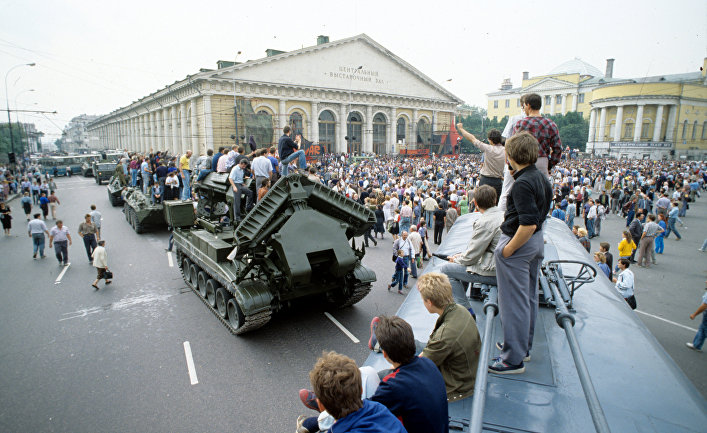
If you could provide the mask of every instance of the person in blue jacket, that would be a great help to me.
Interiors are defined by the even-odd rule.
[[[310,379],[319,409],[325,411],[336,420],[329,429],[329,433],[407,433],[401,422],[383,405],[377,402],[361,399],[362,383],[361,373],[354,360],[344,355],[332,351],[323,353],[310,372]]]

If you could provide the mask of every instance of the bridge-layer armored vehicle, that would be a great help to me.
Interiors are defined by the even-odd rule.
[[[142,233],[149,227],[161,225],[165,226],[165,220],[163,206],[162,204],[152,204],[150,199],[145,196],[139,188],[128,187],[122,191],[121,195],[123,202],[125,218],[138,235]]]
[[[199,197],[195,229],[192,204],[165,202],[165,213],[168,224],[172,227],[178,263],[185,281],[224,325],[234,334],[241,334],[264,326],[274,313],[289,306],[291,302],[304,297],[322,297],[330,306],[341,307],[353,305],[367,295],[376,279],[375,273],[361,264],[366,248],[357,249],[353,238],[364,234],[375,222],[375,215],[371,210],[300,174],[292,174],[279,180],[255,206],[237,226],[233,227],[233,195],[227,174],[211,173],[194,188]]]

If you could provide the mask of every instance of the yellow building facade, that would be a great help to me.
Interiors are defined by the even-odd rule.
[[[687,73],[629,79],[613,78],[613,59],[607,59],[606,73],[602,74],[598,69],[578,59],[559,65],[550,74],[530,78],[526,72],[521,87],[513,88],[509,80],[505,80],[501,91],[488,94],[488,116],[500,118],[517,114],[520,110],[519,96],[529,93],[539,93],[543,99],[543,112],[549,114],[564,114],[570,111],[577,111],[589,120],[590,125],[586,151],[596,156],[623,158],[670,159],[674,158],[703,160],[707,158],[707,60],[703,61],[702,71]]]
[[[449,131],[454,120],[453,113],[462,100],[383,47],[366,35],[330,42],[323,35],[318,38],[317,45],[290,52],[267,50],[267,57],[242,63],[219,61],[217,69],[200,71],[93,121],[87,128],[99,137],[103,147],[125,149],[142,152],[165,150],[178,154],[191,150],[198,155],[212,149],[255,141],[257,148],[274,146],[287,125],[307,139],[322,146],[325,152],[385,154],[434,144],[434,137]]]

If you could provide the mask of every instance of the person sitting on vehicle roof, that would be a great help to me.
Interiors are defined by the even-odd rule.
[[[435,364],[426,357],[416,357],[416,344],[411,325],[401,318],[396,316],[389,317],[379,316],[373,331],[373,336],[377,341],[384,357],[394,368],[377,373],[373,368],[367,366],[360,368],[364,388],[368,391],[363,397],[384,405],[398,418],[409,433],[446,433],[449,428],[447,398],[444,379]],[[312,433],[327,425],[320,420],[318,425],[315,416],[302,421],[298,433]],[[315,392],[304,389],[300,391],[300,398],[307,408],[318,410]],[[371,385],[377,382],[377,388]],[[383,379],[378,383],[381,374]]]

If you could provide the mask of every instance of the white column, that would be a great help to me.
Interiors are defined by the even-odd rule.
[[[642,123],[643,119],[644,105],[640,104],[638,107],[635,124],[633,141],[636,142],[640,141],[641,137]]]
[[[142,148],[149,152],[150,148],[148,140],[147,128],[148,124],[147,114],[144,114],[139,117],[139,122],[140,132],[139,136],[141,143]]]
[[[206,149],[214,149],[213,124],[211,101],[211,95],[203,95],[204,105],[204,115],[205,137],[205,141]]]
[[[606,107],[602,107],[600,113],[599,131],[598,129],[599,136],[597,141],[602,142],[606,141],[605,140],[606,116]]]
[[[136,119],[135,117],[131,117],[129,121],[130,123],[130,141],[133,149],[139,149],[137,141],[136,124]]]
[[[623,106],[618,106],[617,108],[616,121],[614,132],[613,141],[617,142],[622,140],[621,139],[621,133],[623,121]]]
[[[339,135],[338,152],[348,152],[348,143],[345,138],[348,134],[347,127],[347,109],[346,104],[341,103],[340,106],[340,116]]]
[[[561,114],[563,114],[563,115],[567,113],[566,106],[567,108],[567,104],[566,104],[569,94],[564,94],[562,95]]]
[[[670,109],[668,118],[668,122],[666,126],[666,141],[673,141],[674,137],[676,117],[677,111],[677,105],[672,104],[674,105],[670,105]]]
[[[414,149],[417,149],[417,133],[418,111],[417,109],[413,109],[413,113],[412,130],[412,136],[410,142],[412,144],[414,144]]]
[[[551,96],[550,113],[548,114],[553,115],[555,114],[555,107],[556,95],[553,94],[549,96]]]
[[[163,135],[162,144],[162,150],[166,150],[170,149],[169,121],[169,108],[163,108],[162,113],[162,137]]]
[[[590,112],[589,129],[588,139],[588,143],[592,143],[595,141],[596,129],[596,109],[592,109]]]
[[[662,121],[664,105],[658,105],[656,114],[654,130],[653,134],[652,141],[656,142],[660,141],[660,135],[662,128]]]
[[[282,133],[282,129],[288,124],[288,120],[286,110],[286,100],[284,99],[280,99],[279,101],[278,114],[279,126],[280,130],[279,133]]]
[[[370,105],[366,105],[366,115],[365,130],[364,134],[365,139],[363,145],[363,151],[371,153],[373,152],[373,107]]]
[[[312,142],[317,143],[319,142],[319,137],[318,114],[318,103],[313,101],[311,104],[311,129],[310,134]]]
[[[170,108],[171,120],[171,148],[173,154],[182,154],[179,142],[178,117],[178,105],[174,105]]]
[[[198,149],[191,148],[187,140],[187,118],[186,103],[182,101],[179,106],[181,123],[181,145],[182,153],[186,153],[186,150],[190,149],[194,152],[196,152],[196,155],[199,156]]]
[[[579,93],[575,93],[573,96],[572,111],[577,111],[578,105]]]
[[[397,126],[397,110],[394,106],[391,109],[391,115],[389,119],[389,125],[388,129],[390,132],[389,139],[387,142],[387,147],[384,154],[394,153],[395,149],[396,140],[397,132],[396,130]]]
[[[203,150],[201,144],[198,138],[197,110],[197,102],[195,98],[190,101],[191,119],[191,143],[192,149],[198,150],[199,155],[203,151],[205,155],[207,149],[205,147]]]
[[[150,132],[151,136],[150,145],[156,152],[157,150],[157,113],[156,111],[152,111],[150,115],[150,126],[151,124]]]

